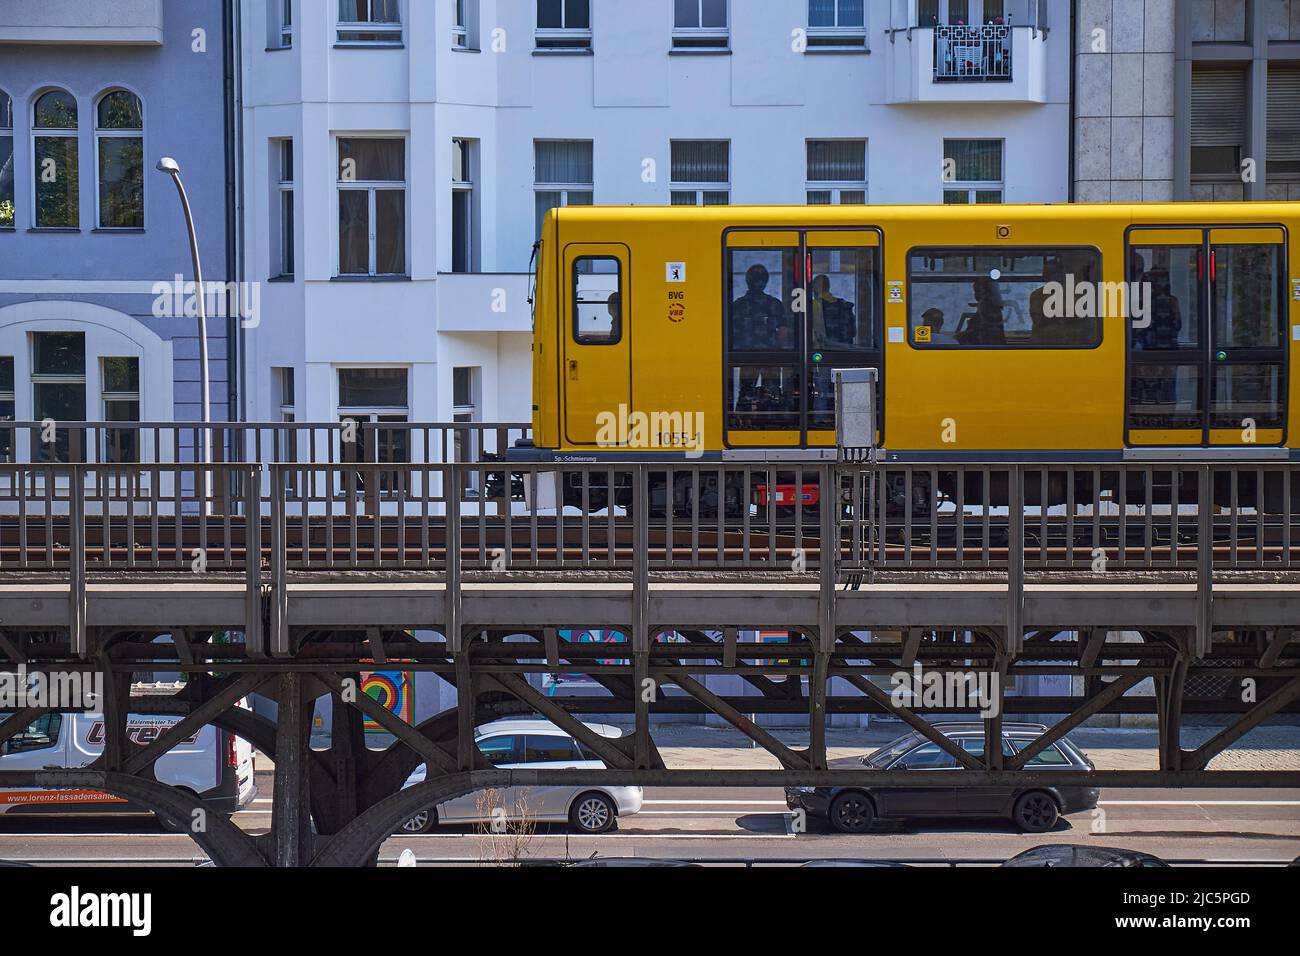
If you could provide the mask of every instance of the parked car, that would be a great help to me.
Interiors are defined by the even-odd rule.
[[[951,787],[853,786],[786,788],[786,806],[828,820],[833,828],[843,833],[862,833],[878,818],[1004,817],[1025,832],[1045,832],[1055,827],[1060,815],[1096,807],[1099,789],[1071,784],[1068,774],[1096,769],[1093,764],[1069,739],[1062,739],[1048,746],[1026,763],[1025,770],[1061,772],[1061,782],[1041,787],[962,787],[957,760],[920,733],[912,732],[898,738],[859,761],[870,770],[901,770],[954,774]],[[984,733],[982,723],[936,723],[935,728],[976,758],[984,755]],[[1047,730],[1041,724],[1005,723],[1002,735],[1003,754],[1011,757]]]
[[[1045,844],[1023,852],[1003,863],[1003,867],[1121,867],[1168,868],[1169,864],[1155,856],[1143,852],[1117,848],[1086,845],[1056,844]]]
[[[618,817],[638,813],[642,804],[642,788],[633,786],[505,787],[497,804],[512,819],[523,815],[535,822],[567,822],[581,833],[598,834],[614,828]],[[606,765],[571,736],[552,722],[538,719],[504,719],[481,726],[475,730],[475,743],[488,762],[499,769],[604,769]],[[457,824],[486,822],[484,808],[480,804],[481,790],[449,800],[408,820],[401,832],[415,834],[428,832],[440,823]],[[584,724],[603,737],[616,738],[623,736],[620,728],[602,724]],[[426,770],[423,764],[407,779],[404,788],[425,781]]]
[[[593,857],[572,863],[572,867],[600,867],[623,868],[645,867],[662,868],[666,867],[677,868],[699,868],[700,864],[687,861],[655,858],[623,857]]]

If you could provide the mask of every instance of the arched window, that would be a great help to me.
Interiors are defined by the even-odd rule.
[[[0,228],[11,228],[15,225],[13,133],[12,99],[6,92],[0,89]]]
[[[129,91],[117,90],[105,94],[98,102],[96,121],[96,151],[98,167],[98,227],[105,229],[138,229],[144,226],[143,181],[144,174],[142,105],[139,97]]]
[[[33,127],[35,194],[35,226],[39,228],[79,228],[78,151],[78,110],[75,98],[66,91],[55,89],[42,94],[35,102]]]

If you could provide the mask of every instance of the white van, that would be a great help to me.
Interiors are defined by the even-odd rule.
[[[155,763],[156,780],[194,793],[215,810],[232,813],[249,804],[257,796],[252,747],[246,740],[209,724],[165,754]],[[0,746],[0,770],[74,769],[87,766],[103,753],[105,734],[104,716],[96,713],[46,713]],[[94,790],[0,789],[0,814],[94,815],[116,813],[142,814],[150,811],[114,795]],[[176,716],[129,714],[127,735],[135,743],[148,744],[181,720]]]

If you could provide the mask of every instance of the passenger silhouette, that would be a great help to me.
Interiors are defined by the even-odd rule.
[[[765,292],[771,275],[764,265],[756,263],[747,270],[745,278],[747,289],[746,293],[733,301],[731,312],[731,349],[753,351],[786,348],[793,344],[779,342],[782,331],[788,331],[784,308],[780,300]]]

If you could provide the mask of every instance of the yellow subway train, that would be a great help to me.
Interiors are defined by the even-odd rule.
[[[1207,204],[832,206],[562,208],[546,215],[539,246],[534,291],[533,440],[510,457],[535,461],[813,461],[835,456],[833,368],[879,369],[879,445],[887,462],[1300,459],[1300,448],[1289,426],[1300,412],[1290,368],[1300,354],[1300,256],[1289,244],[1300,203],[1215,203]]]

